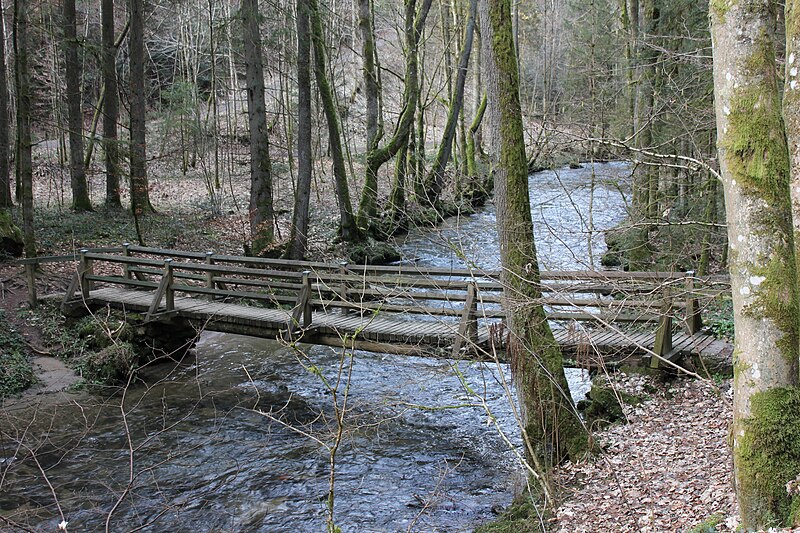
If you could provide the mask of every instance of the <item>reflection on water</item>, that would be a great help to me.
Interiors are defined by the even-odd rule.
[[[76,394],[58,406],[51,396],[37,406],[0,410],[0,531],[6,526],[2,517],[30,528],[53,531],[64,516],[70,531],[104,531],[107,514],[114,512],[108,530],[181,531],[316,531],[324,529],[330,472],[330,448],[336,431],[334,397],[319,376],[334,384],[341,366],[340,353],[330,348],[301,346],[308,357],[301,366],[295,351],[276,342],[231,335],[203,334],[195,356],[178,365],[163,363],[143,370],[136,385],[117,395]],[[493,421],[519,446],[512,408],[502,385],[510,379],[507,367],[358,352],[353,359],[344,429],[336,460],[335,518],[344,531],[465,531],[493,517],[492,509],[509,504],[509,490],[518,462]],[[588,255],[566,252],[564,246],[588,242],[588,232],[564,230],[581,217],[571,204],[588,206],[587,180],[591,172],[559,172],[567,193],[552,185],[552,173],[532,177],[535,216],[547,216],[548,226],[536,232],[542,259],[564,269],[586,263]],[[430,237],[417,234],[404,242],[406,252],[429,264],[455,264],[452,253],[441,243],[456,242],[483,267],[497,266],[493,209],[450,224]],[[600,185],[599,172],[594,202],[594,227],[599,230],[621,218],[622,203],[615,189]],[[628,167],[611,163],[597,168],[618,177]],[[570,377],[573,388],[588,385],[576,371]],[[341,406],[345,381],[335,397]]]

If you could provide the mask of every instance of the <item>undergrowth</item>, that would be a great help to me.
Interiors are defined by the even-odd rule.
[[[31,363],[26,355],[26,351],[22,338],[18,332],[13,329],[11,325],[5,318],[5,312],[0,309],[0,399],[23,391],[35,382],[35,377]]]
[[[64,317],[56,304],[46,301],[34,311],[25,311],[27,322],[39,328],[46,342],[53,347],[54,354],[68,365],[89,384],[106,385],[122,383],[136,370],[139,358],[139,354],[134,344],[134,335],[132,327],[126,323],[124,319],[115,313],[90,315],[76,320]]]

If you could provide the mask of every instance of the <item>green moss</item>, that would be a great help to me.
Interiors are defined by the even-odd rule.
[[[687,530],[687,533],[715,533],[718,531],[716,526],[720,525],[723,521],[723,517],[718,514],[714,514],[693,527]]]
[[[729,133],[725,143],[727,163],[735,179],[747,190],[763,196],[771,205],[780,205],[789,202],[788,192],[789,182],[789,156],[785,135],[780,102],[776,92],[753,86],[737,90],[730,102]]]
[[[800,473],[800,388],[776,388],[754,394],[751,399],[751,416],[743,423],[744,435],[738,437],[734,460],[738,472],[737,479],[739,484],[737,488],[743,521],[747,527],[800,526],[797,512],[800,497],[796,495],[791,497],[787,494],[786,485]]]
[[[578,409],[582,411],[587,420],[593,425],[604,426],[625,419],[622,404],[639,405],[642,401],[639,397],[617,390],[604,379],[600,379],[593,383],[590,391],[587,395],[587,399],[578,403]]]
[[[798,358],[798,329],[797,318],[799,313],[797,288],[792,282],[797,275],[795,269],[795,263],[791,250],[785,250],[784,253],[775,254],[768,260],[764,266],[755,265],[751,266],[751,275],[765,277],[753,304],[744,310],[745,314],[758,318],[763,317],[771,319],[785,335],[776,343],[779,350],[784,356],[793,360]]]
[[[138,362],[145,353],[146,347],[137,342],[135,328],[129,322],[133,317],[128,315],[128,321],[119,313],[115,311],[101,320],[98,315],[85,317],[78,320],[64,318],[57,306],[45,301],[35,312],[29,312],[28,320],[38,326],[49,344],[60,347],[56,354],[61,359],[85,380],[90,383],[107,385],[123,383],[137,368]]]
[[[475,533],[542,533],[540,515],[542,509],[537,510],[533,504],[529,499],[516,501],[494,521],[480,526],[475,529]]]
[[[731,0],[710,0],[710,9],[712,13],[716,14],[720,19],[724,21],[725,17],[730,10],[732,6]]]

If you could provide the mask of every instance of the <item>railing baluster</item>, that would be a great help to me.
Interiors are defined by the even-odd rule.
[[[687,271],[686,274],[685,288],[687,292],[686,310],[685,315],[689,334],[693,335],[701,331],[703,326],[701,313],[696,296],[694,294],[694,290],[695,286],[694,281],[694,271]]]
[[[123,263],[123,274],[126,279],[133,279],[131,274],[129,265],[127,263]],[[131,253],[130,248],[131,244],[126,241],[123,245],[123,253],[124,257],[130,257]]]
[[[662,358],[666,358],[671,352],[673,347],[672,330],[672,301],[670,287],[666,285],[663,289],[663,301],[659,323],[656,333],[653,351]],[[661,361],[659,357],[652,356],[650,362],[650,368],[659,368]]]
[[[341,300],[344,302],[349,302],[349,295],[350,285],[347,280],[343,280],[341,286]],[[348,267],[348,262],[342,260],[339,264],[339,273],[346,276],[349,272]],[[348,307],[341,307],[341,314],[344,315],[348,314],[349,310]]]
[[[173,284],[174,276],[172,259],[165,259],[165,270],[164,277],[166,278],[165,295],[166,311],[171,313],[175,308],[175,300]]]
[[[86,257],[88,250],[86,249],[81,249],[80,252],[79,278],[81,290],[82,298],[87,301],[90,297],[90,292],[92,288],[91,281],[87,280],[85,276],[93,274],[93,268],[92,261]]]
[[[206,287],[212,290],[216,288],[216,285],[214,273],[209,270],[206,274]],[[206,254],[205,263],[208,265],[213,265],[214,261],[213,257],[214,253],[213,251],[207,251]],[[212,301],[216,298],[213,294],[208,294],[208,299]]]
[[[467,294],[457,334],[452,349],[452,358],[457,358],[462,348],[466,342],[473,344],[477,344],[477,285],[474,280],[467,283]]]
[[[292,332],[296,330],[298,326],[306,329],[311,323],[312,319],[312,310],[310,302],[311,290],[311,284],[310,277],[311,271],[306,270],[302,272],[302,287],[292,313],[290,328]]]

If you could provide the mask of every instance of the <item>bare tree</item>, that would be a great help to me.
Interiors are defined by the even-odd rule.
[[[311,115],[311,90],[310,69],[311,39],[309,23],[309,7],[308,0],[296,0],[296,26],[298,51],[297,62],[298,107],[297,148],[298,174],[289,244],[286,253],[287,257],[294,259],[300,259],[304,257],[307,250],[307,239],[311,180],[312,176]]]
[[[102,0],[102,71],[104,86],[103,109],[103,144],[105,156],[106,176],[106,192],[105,205],[115,207],[121,207],[120,188],[120,177],[119,148],[117,124],[119,117],[119,101],[116,66],[117,43],[115,42],[114,19],[114,0]]]
[[[145,88],[144,17],[144,0],[130,0],[130,9],[131,27],[129,39],[130,74],[130,185],[131,207],[135,216],[154,211],[149,196],[149,187],[147,177],[146,146],[146,110],[147,102]]]
[[[70,168],[72,196],[72,208],[76,211],[88,211],[92,209],[88,188],[83,158],[84,153],[83,130],[83,121],[81,99],[81,70],[78,55],[78,43],[76,31],[76,15],[75,0],[63,0],[63,7],[64,24],[63,29],[63,44],[65,60],[66,96],[68,111],[69,139],[70,149]]]
[[[250,145],[250,163],[251,175],[249,217],[252,240],[252,252],[257,255],[274,243],[273,214],[272,170],[269,148],[269,132],[267,127],[266,108],[264,94],[264,80],[260,33],[260,18],[257,0],[242,0],[241,12],[244,28],[244,46],[247,69],[247,87]]]
[[[29,64],[29,51],[30,47],[29,28],[29,11],[30,7],[27,0],[14,0],[14,49],[16,61],[15,76],[15,85],[17,105],[17,117],[16,126],[17,140],[16,144],[17,162],[16,170],[18,183],[21,189],[21,199],[23,215],[23,229],[25,253],[28,258],[36,256],[35,230],[33,216],[33,173],[32,160],[31,117],[32,103]]]

